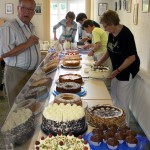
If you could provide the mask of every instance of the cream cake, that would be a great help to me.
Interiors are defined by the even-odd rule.
[[[61,134],[62,133],[58,133],[57,136],[54,136],[50,134],[46,137],[41,137],[41,139],[40,140],[35,142],[35,144],[34,149],[37,150],[91,150],[89,145],[88,142],[83,139],[81,135],[77,137],[73,136],[72,133],[70,133],[66,136]]]
[[[75,103],[74,105],[61,103],[59,105],[56,103],[52,104],[50,104],[46,107],[45,108],[43,112],[42,119],[42,126],[41,124],[42,130],[46,133],[51,133],[55,134],[59,132],[59,131],[63,134],[68,134],[70,131],[74,133],[75,134],[81,133],[85,130],[86,124],[85,119],[85,115],[84,108],[80,107],[82,106],[77,106]]]
[[[109,67],[103,66],[91,66],[91,69],[89,71],[89,77],[98,78],[108,78],[110,74],[110,70]]]
[[[125,123],[125,113],[122,109],[109,105],[95,105],[95,106],[88,108],[86,113],[88,122],[93,126],[97,127],[101,123],[105,123],[107,125],[116,124],[118,126],[124,125]]]

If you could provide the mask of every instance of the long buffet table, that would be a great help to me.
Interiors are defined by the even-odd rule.
[[[81,74],[84,79],[84,83],[83,86],[86,90],[87,94],[81,98],[88,104],[88,107],[93,106],[99,104],[112,104],[112,100],[110,95],[105,84],[103,80],[97,79],[88,78],[87,74],[84,72],[84,68],[85,68],[87,63],[93,63],[93,59],[90,58],[85,55],[82,55],[82,62],[81,60],[82,67],[79,69],[65,69],[63,68],[59,65],[58,69],[54,71],[47,75],[53,79],[53,82],[50,89],[49,93],[50,93],[48,97],[44,100],[45,104],[44,106],[48,105],[48,103],[52,102],[54,99],[53,91],[57,81],[60,74],[70,73],[70,72],[74,73],[78,73]],[[30,139],[24,144],[20,146],[16,146],[15,149],[16,150],[31,150],[34,148],[34,144],[37,139],[44,135],[44,134],[41,129],[42,113],[40,113],[40,114],[36,116],[36,125],[34,134],[32,138]],[[20,97],[23,93],[21,92],[26,90],[26,85],[30,85],[30,79],[17,97]],[[35,72],[31,78],[36,77],[37,75],[40,71],[40,66]],[[15,102],[9,114],[13,111],[16,106]],[[93,129],[92,128],[89,124],[87,132],[89,132]]]

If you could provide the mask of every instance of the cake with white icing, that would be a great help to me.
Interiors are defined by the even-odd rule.
[[[108,78],[110,74],[110,70],[109,67],[103,66],[97,66],[93,65],[95,66],[91,66],[91,69],[89,69],[89,77],[98,78]]]
[[[42,124],[41,126],[42,130],[46,133],[50,133],[54,134],[54,135],[60,131],[60,132],[64,134],[69,134],[67,133],[72,132],[77,135],[83,133],[86,127],[85,116],[84,108],[75,104],[71,105],[72,104],[68,104],[60,103],[59,105],[56,103],[52,104],[50,104],[46,107],[45,108],[43,112],[42,119]]]
[[[37,150],[91,150],[89,145],[88,142],[83,139],[81,135],[77,137],[73,136],[72,133],[70,133],[66,136],[61,134],[62,133],[58,133],[57,136],[54,136],[50,134],[46,137],[41,137],[41,139],[40,140],[35,142],[35,144],[34,149]]]

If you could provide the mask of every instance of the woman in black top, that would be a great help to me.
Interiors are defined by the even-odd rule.
[[[109,32],[109,34],[107,46],[107,50],[103,57],[98,61],[95,64],[100,65],[107,60],[108,57],[110,57],[112,64],[113,69],[111,75],[110,74],[110,79],[112,79],[111,84],[111,94],[113,102],[116,106],[121,108],[125,110],[127,118],[127,123],[130,123],[128,122],[129,116],[129,104],[130,100],[132,97],[132,92],[134,83],[136,79],[136,76],[139,70],[140,65],[140,61],[137,52],[134,37],[130,30],[125,26],[121,24],[120,25],[120,20],[118,15],[115,11],[109,10],[103,14],[100,21],[103,26],[105,30]]]

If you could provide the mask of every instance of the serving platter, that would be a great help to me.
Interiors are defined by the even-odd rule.
[[[87,92],[84,87],[81,87],[81,91],[77,93],[74,93],[81,97],[86,95],[87,93]],[[56,96],[60,94],[61,94],[61,93],[55,90],[53,92],[54,97],[55,96]]]
[[[136,147],[132,148],[128,147],[126,143],[124,142],[118,146],[117,150],[144,150],[146,145],[148,141],[149,140],[145,137],[143,137],[139,135],[136,136],[136,137],[138,140],[138,145],[137,143]],[[106,143],[102,142],[101,143],[99,146],[94,146],[91,141],[90,139],[93,134],[92,133],[92,132],[89,133],[84,135],[83,138],[88,141],[89,144],[92,150],[98,150],[102,149],[100,150],[105,150],[109,149]]]
[[[62,68],[71,69],[78,69],[82,67],[82,65],[76,66],[64,66],[62,63],[61,66]]]

